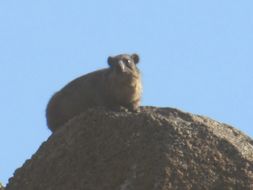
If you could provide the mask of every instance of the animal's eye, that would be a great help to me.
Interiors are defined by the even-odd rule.
[[[130,61],[132,60],[127,60],[126,66],[131,69],[133,66],[132,62]]]
[[[123,59],[123,61],[125,64],[129,63],[129,60],[127,59]]]

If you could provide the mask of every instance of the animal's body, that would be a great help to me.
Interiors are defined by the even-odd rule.
[[[49,129],[53,132],[73,117],[92,107],[98,107],[117,108],[124,107],[131,111],[137,111],[139,107],[140,103],[142,88],[140,73],[136,65],[139,61],[139,58],[137,54],[128,55],[126,54],[122,54],[117,56],[108,58],[109,68],[100,70],[84,75],[72,81],[53,95],[48,104],[46,111],[47,122]]]

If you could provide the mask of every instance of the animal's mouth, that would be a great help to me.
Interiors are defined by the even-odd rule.
[[[128,70],[129,69],[125,69],[125,70],[117,74],[123,79],[128,80],[132,81],[130,80],[135,80],[139,78],[139,74],[137,72]]]

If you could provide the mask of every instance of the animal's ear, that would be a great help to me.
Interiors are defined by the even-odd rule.
[[[113,62],[113,57],[109,56],[107,60],[109,66],[112,66]]]
[[[132,60],[133,59],[135,64],[137,64],[139,61],[139,55],[134,53],[134,54],[131,55]]]

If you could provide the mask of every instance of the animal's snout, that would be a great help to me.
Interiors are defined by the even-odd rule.
[[[121,60],[120,60],[118,66],[118,68],[122,73],[126,72],[126,67],[123,61]]]

